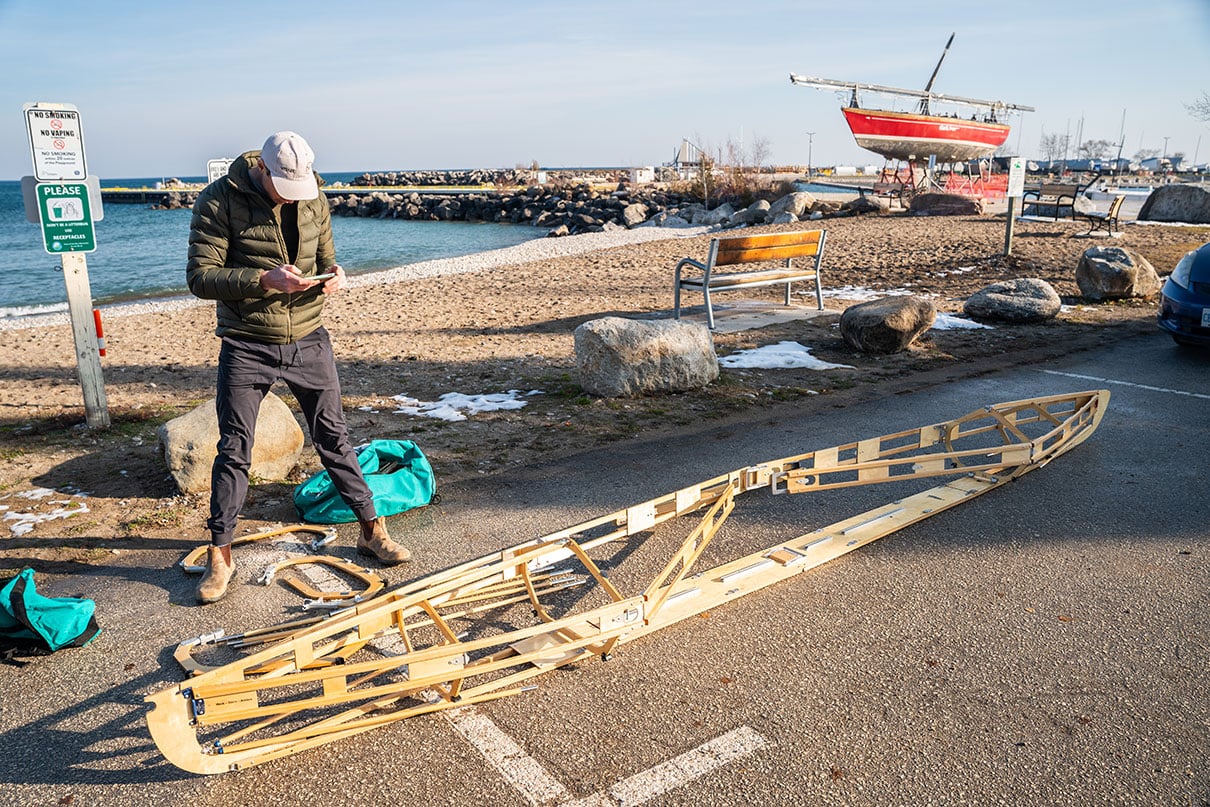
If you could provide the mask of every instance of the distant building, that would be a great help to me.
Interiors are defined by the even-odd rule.
[[[695,145],[686,139],[683,139],[674,157],[672,165],[682,179],[690,179],[698,175],[701,171],[703,163],[703,152]]]
[[[653,167],[648,166],[642,167],[634,167],[630,169],[630,184],[643,184],[653,182],[655,178],[655,172]]]

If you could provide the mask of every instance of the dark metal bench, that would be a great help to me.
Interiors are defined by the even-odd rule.
[[[1101,228],[1105,228],[1110,236],[1114,236],[1114,230],[1120,227],[1119,222],[1120,209],[1126,196],[1120,194],[1114,196],[1107,211],[1079,211],[1079,217],[1088,220],[1090,224],[1090,230],[1084,235],[1090,235]]]
[[[1080,184],[1067,184],[1043,183],[1025,189],[1022,198],[1022,208],[1031,205],[1052,209],[1054,218],[1059,218],[1063,210],[1069,211],[1072,219],[1075,219],[1074,201],[1080,192]]]

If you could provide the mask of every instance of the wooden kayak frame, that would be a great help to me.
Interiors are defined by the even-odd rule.
[[[1087,439],[1104,415],[1110,392],[1095,390],[995,404],[949,421],[746,467],[425,577],[330,615],[244,634],[269,646],[148,696],[147,726],[168,761],[192,773],[213,774],[257,765],[414,716],[513,695],[530,688],[529,678],[595,656],[607,659],[622,644],[805,571],[1007,483],[1046,464]],[[807,492],[942,476],[957,478],[701,572],[694,566],[736,506],[738,495],[767,488],[774,494]],[[610,542],[643,542],[658,525],[705,510],[644,590],[624,595],[587,553]],[[549,571],[565,562],[583,570],[577,583],[595,583],[608,602],[557,616],[543,596],[565,589],[566,573]],[[530,625],[465,639],[453,623],[493,609],[493,625],[525,603]],[[372,640],[393,638],[404,647],[398,655],[357,660],[352,656]],[[202,741],[199,730],[221,731],[228,733]]]

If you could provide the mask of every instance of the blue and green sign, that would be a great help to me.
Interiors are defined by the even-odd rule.
[[[37,198],[46,251],[51,254],[61,254],[67,252],[92,252],[96,250],[94,229],[86,183],[80,182],[38,183],[37,188]]]

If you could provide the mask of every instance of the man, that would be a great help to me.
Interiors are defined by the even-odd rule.
[[[208,569],[197,589],[199,603],[213,603],[225,595],[235,567],[230,553],[238,516],[246,497],[256,420],[261,402],[274,382],[284,380],[300,404],[315,448],[334,485],[361,525],[357,550],[390,566],[410,559],[410,552],[389,538],[384,519],[379,518],[346,429],[336,368],[328,333],[321,324],[325,297],[346,287],[346,274],[336,263],[329,208],[313,169],[314,154],[305,139],[287,130],[268,137],[260,151],[249,151],[233,162],[227,174],[202,191],[193,207],[186,278],[193,295],[216,301],[217,334],[221,339],[216,400],[220,437],[212,470]]]

